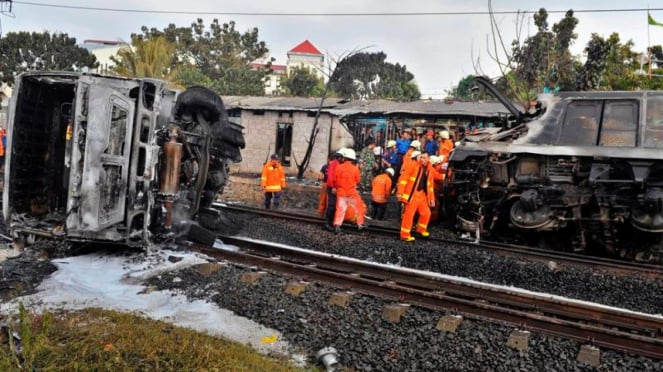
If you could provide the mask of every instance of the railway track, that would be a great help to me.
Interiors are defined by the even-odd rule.
[[[663,278],[663,266],[659,265],[613,259],[603,257],[591,256],[560,251],[555,251],[496,242],[484,241],[476,243],[465,240],[431,237],[425,240],[447,244],[462,245],[478,249],[484,249],[503,254],[526,258],[532,260],[543,262],[553,261],[559,264],[567,264],[613,272],[614,273],[631,275],[636,274],[650,279]],[[308,215],[282,211],[274,211],[248,207],[215,203],[214,207],[225,210],[246,213],[257,214],[263,216],[284,219],[323,226],[323,219]],[[398,229],[378,226],[369,226],[365,231],[372,233],[396,237],[400,234]],[[347,232],[354,229],[346,229]]]
[[[218,259],[234,263],[258,267],[265,270],[310,281],[317,281],[363,293],[391,299],[430,309],[456,312],[471,317],[512,325],[519,328],[590,343],[602,347],[663,360],[663,317],[645,314],[549,295],[545,295],[427,272],[380,264],[272,243],[243,238],[223,236],[223,243],[238,246],[240,251],[234,251],[196,244],[192,244],[191,249]]]

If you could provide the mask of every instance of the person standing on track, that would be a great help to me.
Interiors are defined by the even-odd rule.
[[[343,149],[343,159],[335,172],[335,187],[334,192],[336,196],[336,209],[334,219],[334,230],[337,234],[341,232],[341,228],[348,205],[352,206],[357,213],[357,226],[359,231],[365,229],[365,205],[357,189],[361,179],[359,168],[352,162],[356,162],[356,155],[354,150],[350,149]]]
[[[405,205],[401,223],[400,237],[402,241],[411,242],[415,240],[411,235],[415,213],[419,214],[418,222],[416,227],[416,231],[420,236],[425,237],[431,236],[427,229],[431,214],[431,207],[435,207],[434,180],[434,172],[431,168],[428,154],[425,152],[420,155],[418,160],[414,165],[404,169],[399,180],[397,195],[398,200]]]
[[[273,208],[278,210],[282,190],[285,189],[286,185],[285,173],[279,160],[278,154],[272,154],[269,161],[263,166],[260,185],[263,186],[265,198],[264,203],[265,209],[269,209],[273,198]]]

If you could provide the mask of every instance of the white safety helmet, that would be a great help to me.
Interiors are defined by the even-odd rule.
[[[397,142],[394,140],[389,140],[387,143],[386,147],[389,148],[393,147],[397,145]]]
[[[450,133],[448,131],[444,130],[442,131],[440,131],[439,135],[444,139],[449,139],[450,137]]]
[[[431,155],[429,159],[430,163],[434,165],[440,163],[441,161],[441,157],[439,156]]]
[[[394,169],[392,168],[387,168],[385,171],[393,177],[395,173]]]
[[[335,155],[343,156],[345,148],[339,148],[335,153]]]
[[[412,159],[416,159],[420,154],[421,156],[421,152],[419,151],[414,151],[411,155],[411,157]]]
[[[356,159],[356,154],[354,150],[349,148],[345,148],[347,149],[344,149],[343,156],[346,160],[347,159],[355,161]]]
[[[416,150],[420,150],[421,149],[421,145],[420,141],[416,140],[414,140],[410,143],[410,147],[412,147],[416,149]]]

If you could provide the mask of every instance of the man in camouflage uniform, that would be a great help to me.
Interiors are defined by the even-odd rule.
[[[362,150],[359,156],[359,165],[361,173],[361,177],[360,186],[361,191],[371,191],[371,184],[374,174],[374,172],[378,167],[373,149],[375,148],[375,141],[369,138],[366,142],[367,144]]]

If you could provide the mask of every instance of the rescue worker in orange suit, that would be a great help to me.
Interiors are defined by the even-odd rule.
[[[450,134],[448,131],[444,130],[439,132],[441,139],[439,143],[439,155],[443,156],[443,162],[448,162],[451,151],[454,149],[454,143],[450,138]]]
[[[442,165],[446,164],[443,162],[443,158],[440,154],[440,156],[429,156],[429,161],[433,172],[434,188],[434,193],[436,197],[441,194],[443,183],[445,176],[445,170]],[[439,217],[439,210],[440,204],[438,201],[435,206],[431,208],[431,217],[430,222],[438,221]]]
[[[273,205],[274,209],[278,209],[280,202],[281,192],[286,186],[285,174],[278,155],[276,154],[272,154],[268,162],[263,166],[260,185],[264,190],[265,198],[264,205],[266,209],[269,209],[273,198]]]
[[[435,206],[436,202],[434,191],[434,173],[429,161],[429,155],[425,152],[420,155],[417,163],[404,171],[399,180],[397,195],[398,198],[405,206],[402,218],[400,236],[401,240],[411,242],[415,240],[411,233],[415,212],[419,215],[418,222],[415,231],[424,238],[430,236],[428,229],[428,224],[430,220],[431,212],[430,208]]]
[[[403,159],[401,169],[401,174],[403,173],[405,169],[409,166],[412,161],[412,153],[415,151],[420,151],[421,149],[421,145],[420,141],[416,140],[415,140],[410,143],[410,147],[406,153],[403,157]]]
[[[391,192],[392,184],[392,178],[395,172],[392,168],[387,168],[384,172],[373,178],[371,196],[373,210],[372,213],[372,218],[383,221],[386,210],[388,199]]]
[[[330,162],[335,158],[331,155],[330,155],[327,163],[322,166],[318,179],[321,183],[321,189],[319,195],[319,202],[317,210],[317,214],[320,218],[324,216],[327,205],[328,200],[327,191],[327,172]]]
[[[334,231],[333,223],[336,209],[336,194],[334,193],[335,187],[335,172],[342,159],[343,147],[333,154],[333,159],[329,161],[326,171],[326,179],[327,205],[325,213],[325,221],[324,228],[329,231]]]
[[[334,230],[337,234],[341,232],[341,228],[348,206],[352,206],[357,212],[357,226],[359,231],[365,228],[365,205],[357,189],[358,184],[360,183],[361,177],[359,169],[353,162],[356,162],[356,155],[354,150],[345,148],[342,152],[343,157],[340,164],[335,171],[335,185],[334,192],[336,196],[336,209],[334,219]]]

